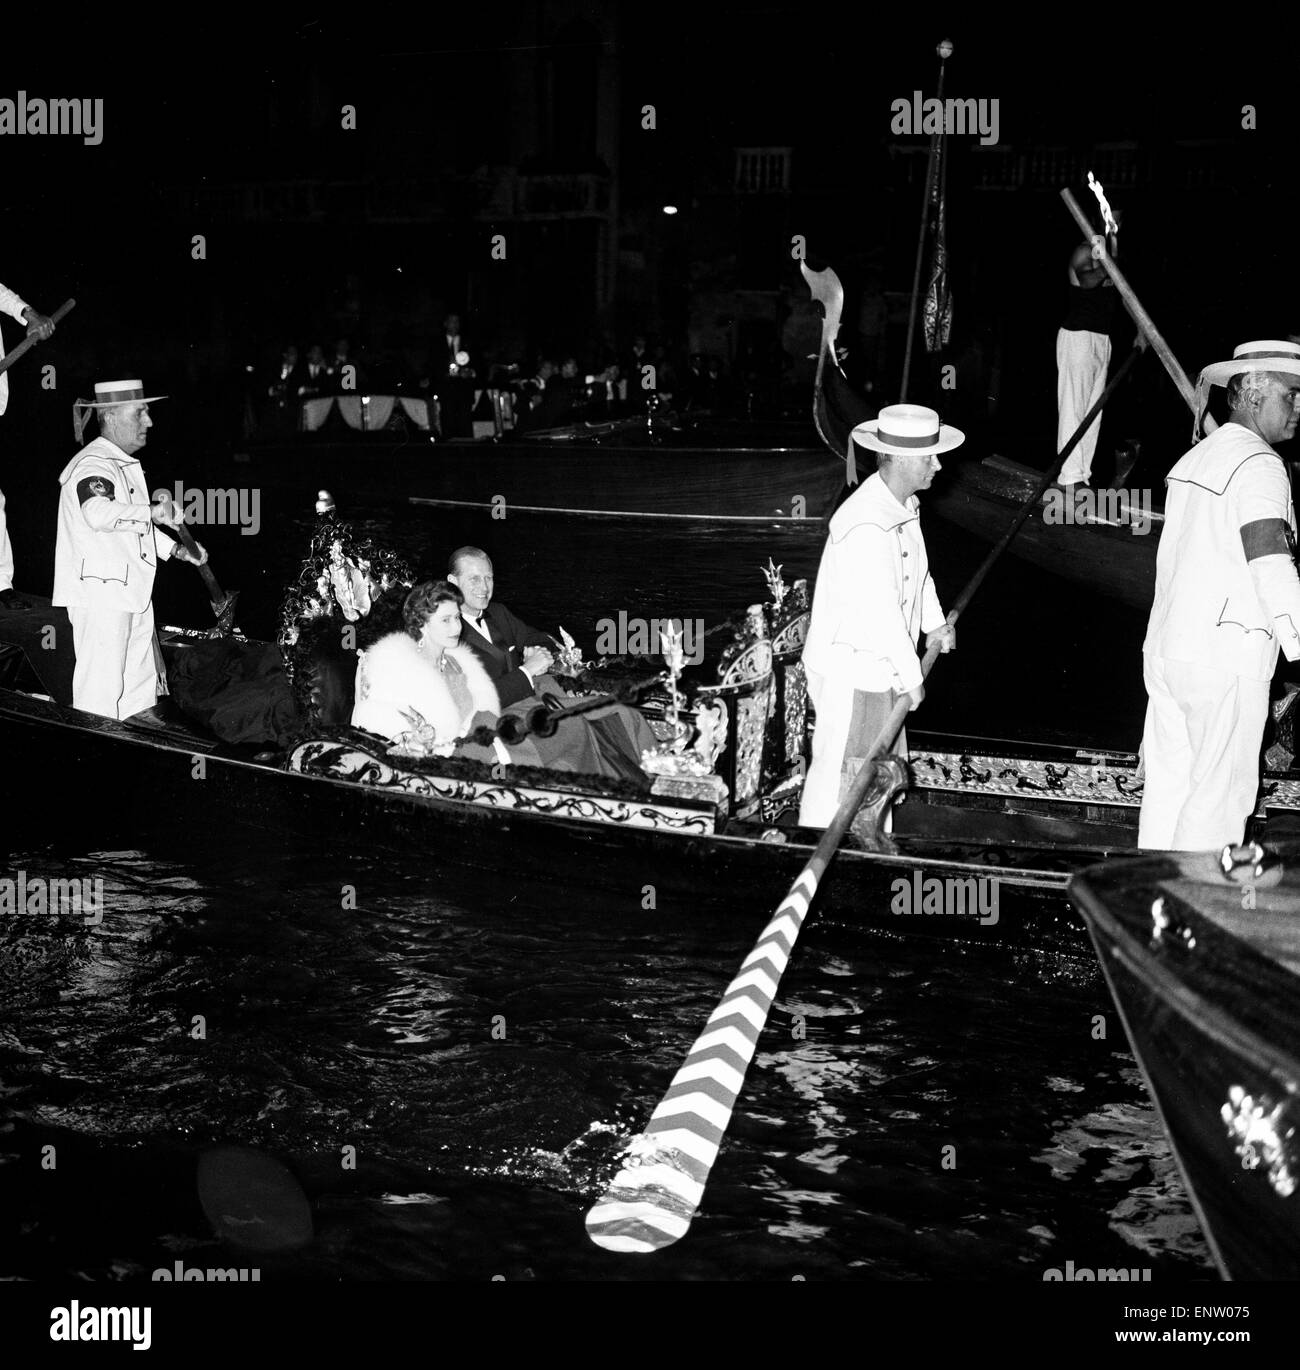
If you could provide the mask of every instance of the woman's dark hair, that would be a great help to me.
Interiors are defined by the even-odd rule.
[[[423,582],[415,586],[408,595],[403,606],[402,615],[405,630],[412,638],[418,641],[428,620],[436,610],[438,605],[449,601],[455,603],[458,607],[464,603],[464,596],[457,586],[445,580]]]

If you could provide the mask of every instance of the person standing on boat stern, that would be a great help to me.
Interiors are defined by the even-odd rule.
[[[1092,245],[1086,242],[1074,250],[1068,267],[1069,301],[1067,316],[1058,332],[1056,348],[1058,372],[1058,423],[1057,452],[1062,450],[1103,391],[1111,355],[1111,332],[1116,294],[1108,274],[1099,261],[1093,259]],[[1101,423],[1099,414],[1064,464],[1056,483],[1068,489],[1089,484]],[[1109,235],[1106,249],[1113,259],[1117,253],[1117,236]]]
[[[168,537],[156,538],[154,524],[176,527],[183,517],[169,499],[151,505],[145,474],[135,454],[144,447],[152,420],[147,406],[164,396],[147,396],[139,379],[95,384],[95,401],[74,404],[74,425],[81,440],[87,410],[96,411],[101,435],[80,450],[62,472],[55,559],[53,605],[67,607],[75,650],[73,706],[111,718],[124,719],[153,708],[167,684],[155,638],[151,595],[158,562],[173,556],[200,566],[208,560],[201,545],[197,557]]]
[[[26,337],[36,336],[41,341],[48,339],[56,329],[51,319],[34,310],[14,292],[0,284],[0,310],[26,325]],[[14,562],[11,543],[7,530],[4,494],[0,490],[0,606],[6,609],[22,609],[27,603],[13,590]],[[8,404],[9,384],[7,372],[0,372],[0,415],[4,414]],[[4,341],[0,336],[0,357],[5,353]]]
[[[927,649],[938,641],[945,653],[956,646],[955,628],[947,624],[932,580],[919,519],[918,491],[928,489],[941,466],[937,457],[963,444],[964,433],[941,423],[936,410],[901,403],[882,409],[878,418],[855,427],[852,439],[879,454],[878,468],[834,514],[817,575],[808,635],[802,659],[816,716],[811,761],[803,789],[799,821],[802,827],[828,827],[866,754],[901,695],[908,694],[914,710],[924,698],[923,676],[916,646],[919,632],[925,632]],[[901,732],[893,750],[906,756],[905,733]]]
[[[1139,847],[1166,850],[1201,850],[1240,842],[1258,794],[1260,751],[1268,709],[1269,686],[1281,650],[1291,662],[1300,659],[1300,581],[1294,563],[1296,525],[1287,466],[1271,445],[1292,437],[1300,419],[1300,345],[1263,340],[1238,346],[1233,359],[1204,369],[1197,386],[1203,396],[1211,384],[1226,385],[1230,420],[1187,452],[1169,472],[1164,528],[1158,545],[1155,596],[1143,649],[1148,705],[1142,742],[1146,773],[1139,828]]]

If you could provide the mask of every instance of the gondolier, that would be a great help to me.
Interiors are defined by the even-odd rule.
[[[1293,561],[1296,526],[1287,467],[1272,445],[1294,435],[1300,415],[1300,345],[1263,340],[1238,346],[1231,361],[1207,367],[1197,386],[1203,395],[1211,385],[1226,385],[1230,420],[1180,458],[1168,475],[1165,526],[1158,548],[1155,596],[1144,646],[1144,675],[1149,699],[1143,739],[1146,775],[1139,830],[1139,847],[1196,851],[1241,841],[1259,785],[1259,754],[1268,707],[1268,690],[1281,648],[1288,660],[1300,660],[1300,581]]]
[[[1067,316],[1058,332],[1056,348],[1058,372],[1058,422],[1057,451],[1063,449],[1087,413],[1097,401],[1103,391],[1111,355],[1110,333],[1116,296],[1109,275],[1093,255],[1091,244],[1085,242],[1074,250],[1068,267],[1069,301]],[[1101,424],[1099,415],[1063,466],[1057,483],[1070,490],[1089,483]],[[1111,234],[1106,249],[1113,259],[1117,254],[1117,235]]]
[[[923,678],[915,642],[924,630],[927,648],[938,639],[946,652],[955,646],[955,629],[947,624],[930,575],[916,492],[928,488],[940,467],[938,456],[961,445],[965,434],[941,423],[936,410],[901,403],[882,409],[878,418],[856,426],[853,440],[879,454],[879,468],[833,515],[817,577],[808,636],[803,659],[816,718],[811,761],[801,798],[800,825],[828,827],[854,772],[902,693],[911,694],[914,708],[923,698]],[[894,750],[905,755],[905,736],[901,734]]]
[[[73,682],[73,707],[121,720],[153,708],[166,686],[155,641],[151,595],[158,562],[172,556],[201,566],[208,558],[201,546],[197,557],[169,538],[157,539],[153,524],[177,525],[181,514],[167,499],[151,506],[145,474],[134,454],[144,446],[152,423],[147,406],[164,396],[147,396],[139,379],[95,384],[95,400],[76,402],[73,419],[80,439],[85,410],[97,413],[101,435],[79,451],[62,472],[56,550],[53,605],[66,606],[72,627],[76,661]]]
[[[27,334],[43,341],[50,337],[56,325],[50,318],[37,312],[14,292],[0,283],[0,309],[25,325]],[[14,561],[11,542],[8,534],[4,495],[0,490],[0,606],[7,608],[22,608],[22,600],[13,589]],[[4,413],[8,404],[9,385],[7,372],[0,372],[0,416]],[[5,347],[0,336],[0,356],[4,355]]]

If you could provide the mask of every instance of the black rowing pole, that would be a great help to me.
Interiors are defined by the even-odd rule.
[[[649,1253],[675,1242],[685,1234],[695,1216],[783,974],[818,887],[844,835],[875,779],[873,760],[891,747],[912,705],[909,695],[901,696],[878,735],[832,821],[698,1037],[643,1132],[630,1143],[622,1168],[585,1218],[589,1236],[598,1246],[618,1252]],[[954,625],[990,571],[1147,343],[1141,332],[1129,354],[996,545],[967,584],[946,617]],[[938,641],[921,658],[922,679],[926,678],[942,649]]]
[[[4,372],[41,339],[33,334],[26,337],[11,350],[0,359],[0,373]],[[75,299],[69,298],[49,317],[51,324],[58,324],[76,305]]]
[[[224,592],[209,565],[205,563],[196,567],[204,582],[217,623],[209,633],[210,637],[224,637],[229,635],[233,628],[234,611],[239,591]],[[196,560],[202,555],[182,516],[178,523],[171,526],[179,541]]]

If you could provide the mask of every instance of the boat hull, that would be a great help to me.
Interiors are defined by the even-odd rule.
[[[1221,1274],[1230,1279],[1300,1279],[1300,1111],[1295,1104],[1300,1088],[1300,958],[1288,965],[1267,952],[1251,933],[1254,924],[1276,937],[1279,919],[1300,919],[1300,900],[1292,893],[1285,908],[1264,914],[1266,891],[1251,894],[1214,876],[1216,858],[1169,855],[1083,873],[1071,883],[1071,897],[1087,921],[1097,954]],[[1212,917],[1198,910],[1207,898],[1220,906]],[[1289,862],[1300,860],[1300,845],[1285,844]],[[1190,880],[1187,873],[1198,860],[1203,870]]]
[[[687,917],[707,906],[753,918],[774,903],[810,857],[816,833],[755,823],[725,823],[713,834],[559,815],[535,804],[507,808],[490,796],[475,804],[401,793],[349,780],[295,773],[182,733],[106,720],[12,690],[0,690],[0,742],[13,773],[23,777],[24,821],[34,833],[94,831],[160,842],[238,841],[241,829],[326,845],[342,854],[390,852],[403,869],[435,877],[443,865],[503,872],[519,884],[604,890],[612,917],[622,908],[649,907]],[[1084,960],[1087,942],[1063,892],[1073,869],[1106,853],[1101,845],[1068,856],[1044,843],[990,845],[977,835],[935,835],[923,821],[918,831],[899,834],[897,852],[864,851],[852,838],[832,863],[817,902],[824,916],[857,927],[959,938],[992,946],[1020,945],[1028,935],[1036,946]],[[956,882],[972,893],[965,909],[925,908],[917,897],[928,882]],[[994,916],[980,915],[974,886],[995,892]]]

